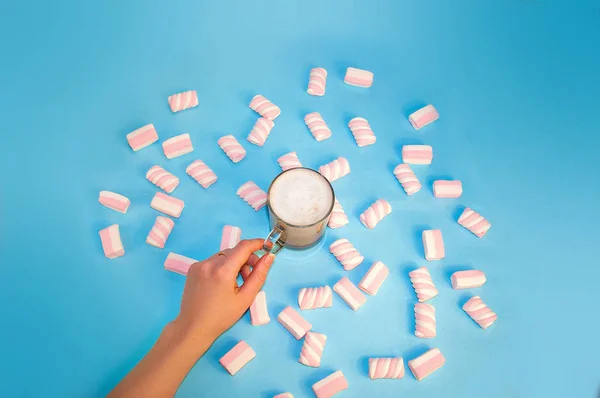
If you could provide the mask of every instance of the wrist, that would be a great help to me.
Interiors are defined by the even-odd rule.
[[[178,317],[174,320],[165,326],[163,333],[164,333],[166,338],[172,341],[176,345],[180,346],[188,352],[192,353],[199,358],[207,351],[216,339],[207,331],[200,327],[193,327]]]

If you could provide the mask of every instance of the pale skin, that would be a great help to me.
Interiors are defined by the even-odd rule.
[[[215,340],[241,318],[263,286],[275,257],[271,255],[265,255],[260,258],[254,253],[262,248],[263,241],[259,239],[241,241],[235,248],[220,252],[203,261],[194,264],[190,267],[185,285],[179,314],[173,321],[166,325],[156,343],[146,355],[107,397],[112,398],[135,397],[154,398],[173,397],[179,386],[190,370],[211,346]],[[239,273],[245,283],[240,287],[236,282]]]

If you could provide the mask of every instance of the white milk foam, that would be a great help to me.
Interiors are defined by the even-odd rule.
[[[332,191],[327,181],[319,174],[314,171],[300,168],[290,170],[276,179],[270,190],[269,203],[274,213],[283,221],[290,224],[298,226],[305,226],[313,224],[319,221],[325,217],[332,206],[334,200]]]

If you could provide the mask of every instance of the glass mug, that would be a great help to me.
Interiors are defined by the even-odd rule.
[[[286,170],[278,175],[272,182],[267,193],[267,201],[271,230],[264,242],[263,249],[266,253],[276,254],[285,247],[296,249],[303,249],[311,247],[319,241],[324,234],[334,206],[334,191],[329,181],[315,170],[301,167]]]

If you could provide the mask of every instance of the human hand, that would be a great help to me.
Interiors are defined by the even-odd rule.
[[[200,343],[208,340],[210,344],[237,321],[251,305],[256,296],[263,286],[275,257],[272,253],[259,258],[254,252],[262,248],[263,240],[259,239],[241,241],[232,249],[225,250],[216,254],[205,260],[194,264],[189,269],[182,299],[180,313],[174,322],[182,327],[185,333]],[[241,274],[244,284],[240,287],[237,283],[237,274]],[[208,347],[200,347],[203,351]]]

